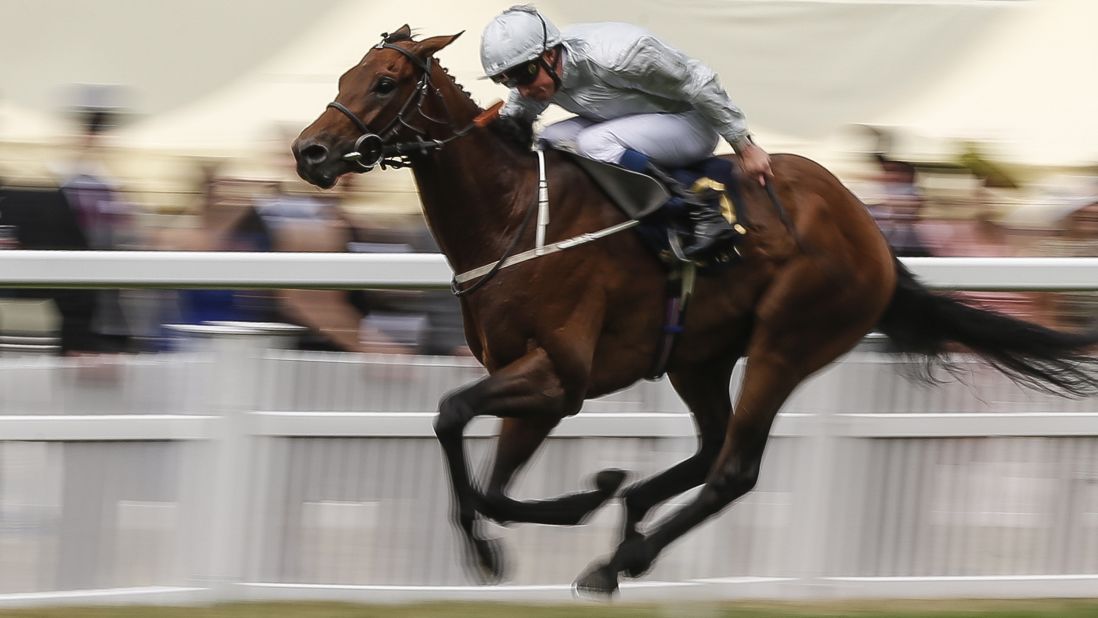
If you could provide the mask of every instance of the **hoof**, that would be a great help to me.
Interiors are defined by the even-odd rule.
[[[575,598],[605,601],[610,600],[618,588],[617,574],[607,565],[599,565],[583,574],[573,582],[572,591]]]
[[[656,557],[647,541],[646,536],[639,534],[635,534],[620,544],[614,556],[614,563],[620,566],[621,570],[627,577],[634,578],[641,577],[651,569]]]
[[[595,479],[595,484],[598,490],[606,495],[611,496],[619,489],[624,482],[627,476],[627,472],[619,469],[605,469],[596,474]]]
[[[470,542],[472,570],[481,585],[492,585],[500,583],[505,578],[505,566],[503,544],[497,539],[472,539]]]

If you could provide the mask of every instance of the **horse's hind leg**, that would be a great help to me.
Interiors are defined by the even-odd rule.
[[[578,592],[609,595],[617,589],[618,572],[639,575],[647,570],[660,552],[673,541],[753,488],[757,479],[761,460],[771,424],[779,408],[805,374],[781,355],[769,354],[761,350],[753,350],[748,362],[744,385],[728,428],[723,446],[714,467],[710,470],[705,486],[695,499],[658,524],[647,536],[635,535],[622,542],[609,562],[593,567],[576,580],[575,585]]]
[[[872,270],[861,268],[862,278],[846,282],[838,292],[832,278],[819,276],[820,271],[834,271],[834,267],[825,269],[815,260],[806,260],[801,267],[791,266],[771,285],[769,293],[758,301],[764,312],[759,316],[747,350],[747,361],[744,383],[727,427],[724,443],[715,463],[707,476],[705,485],[694,500],[657,524],[647,536],[635,535],[620,544],[609,562],[595,566],[576,581],[576,590],[606,595],[616,590],[618,573],[640,574],[646,571],[659,553],[671,543],[754,487],[772,423],[782,404],[801,381],[851,348],[874,324],[887,301],[887,294],[881,294],[881,282]]]
[[[524,501],[514,500],[505,494],[507,487],[517,471],[526,463],[556,424],[558,419],[548,419],[508,418],[503,421],[497,443],[497,452],[488,487],[478,508],[482,514],[501,523],[520,522],[553,525],[576,525],[583,522],[588,515],[612,497],[624,480],[626,474],[619,470],[603,470],[596,475],[594,481],[595,489],[544,500]]]
[[[623,539],[628,539],[638,534],[636,527],[653,507],[702,483],[717,457],[724,441],[728,419],[731,413],[729,386],[733,364],[725,363],[701,368],[692,368],[675,371],[669,375],[672,385],[686,403],[694,417],[699,439],[698,450],[691,456],[668,469],[628,487],[624,492],[625,518],[623,529]]]

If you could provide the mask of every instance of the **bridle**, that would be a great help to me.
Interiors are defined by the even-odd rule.
[[[395,117],[379,132],[375,132],[359,117],[342,103],[333,100],[326,106],[341,112],[363,133],[356,139],[353,149],[341,158],[358,166],[355,172],[362,173],[372,170],[375,166],[399,168],[411,166],[410,156],[425,155],[469,133],[474,127],[474,122],[460,129],[455,129],[452,117],[444,96],[431,81],[432,57],[420,58],[407,49],[390,43],[388,33],[382,33],[382,41],[373,49],[392,49],[404,55],[421,73],[418,83],[401,106]],[[428,130],[416,126],[405,116],[412,112],[427,122],[447,127],[452,131],[451,136],[442,140],[424,139]],[[441,102],[446,114],[446,119],[438,119],[424,111],[423,106],[429,92]],[[411,131],[416,136],[413,141],[386,143],[403,129]]]
[[[410,51],[390,43],[388,34],[382,34],[382,40],[374,49],[394,49],[406,57],[422,72],[415,88],[401,106],[393,120],[379,133],[374,133],[365,122],[344,105],[335,100],[326,105],[340,112],[350,120],[362,133],[356,140],[354,148],[341,158],[357,165],[356,172],[363,173],[372,170],[375,166],[400,168],[412,165],[410,158],[415,155],[426,155],[467,134],[478,126],[475,120],[463,128],[455,129],[452,116],[443,95],[431,81],[432,58],[421,59]],[[530,208],[501,258],[473,276],[479,280],[469,287],[461,289],[456,275],[451,284],[451,293],[460,297],[480,289],[503,268],[509,265],[506,261],[512,254],[538,208]],[[412,124],[405,116],[412,110],[428,122],[448,127],[453,133],[445,139],[424,139],[427,131]],[[423,112],[423,105],[429,91],[442,103],[447,117],[444,121]],[[397,134],[402,129],[407,129],[415,133],[415,140],[388,144],[386,140]]]

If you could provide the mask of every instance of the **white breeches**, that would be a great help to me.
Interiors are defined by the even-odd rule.
[[[549,125],[542,130],[539,138],[557,148],[572,151],[589,158],[617,164],[626,149],[637,150],[661,166],[674,167],[690,164],[711,156],[720,137],[696,111],[678,114],[638,114],[600,122],[574,117]]]

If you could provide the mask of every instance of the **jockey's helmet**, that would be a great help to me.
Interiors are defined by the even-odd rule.
[[[485,74],[495,80],[508,70],[540,57],[542,53],[560,44],[562,40],[560,31],[552,22],[545,18],[531,5],[518,5],[508,9],[493,19],[484,29],[481,42],[481,61]]]

